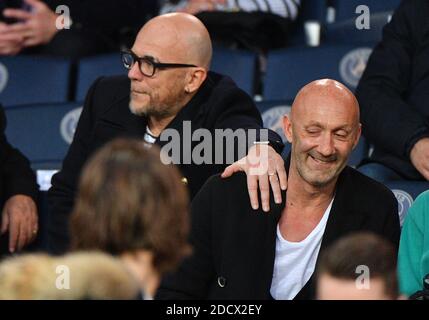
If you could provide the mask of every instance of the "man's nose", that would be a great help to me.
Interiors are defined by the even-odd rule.
[[[335,149],[334,140],[332,135],[328,133],[324,134],[320,137],[320,142],[318,148],[318,152],[322,155],[326,157],[330,156],[335,153]]]
[[[139,68],[139,66],[137,62],[135,63],[134,63],[130,70],[129,68],[128,74],[128,78],[132,80],[142,80],[142,79],[144,76],[141,72]]]

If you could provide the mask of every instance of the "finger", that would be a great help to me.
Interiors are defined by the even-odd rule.
[[[279,204],[282,202],[282,198],[279,180],[276,173],[273,175],[269,176],[269,182],[271,186],[271,190],[272,189],[275,202],[275,203]]]
[[[24,35],[30,31],[31,30],[31,26],[29,24],[23,23],[15,23],[10,25],[9,25],[8,29],[3,32],[4,33],[10,34],[12,33]]]
[[[6,211],[4,210],[3,209],[2,216],[2,221],[1,230],[1,234],[3,234],[8,230],[9,224],[9,217]]]
[[[26,11],[18,9],[14,9],[8,8],[10,9],[5,9],[3,12],[4,16],[8,17],[9,18],[13,18],[21,20],[27,20],[31,18],[32,16],[32,14]]]
[[[9,233],[9,250],[12,254],[13,253],[15,252],[17,248],[17,244],[19,236],[19,225],[15,220],[11,220],[10,222]]]
[[[244,171],[244,170],[238,163],[234,163],[225,168],[225,169],[221,175],[222,178],[226,178],[231,176],[235,173],[240,171]]]
[[[282,159],[281,163],[277,162],[276,163],[277,174],[279,179],[280,186],[282,190],[287,190],[287,174],[285,169],[283,160]]]
[[[263,175],[259,176],[259,189],[261,196],[261,200],[263,211],[268,212],[270,208],[269,202],[270,190],[269,186],[268,175],[264,174],[266,175]]]
[[[24,224],[22,220],[19,227],[19,235],[17,243],[17,251],[21,251],[27,242],[29,230],[28,229],[28,224],[25,223]]]
[[[247,184],[250,201],[251,205],[254,210],[256,210],[259,208],[258,193],[258,176],[254,175],[247,175]]]

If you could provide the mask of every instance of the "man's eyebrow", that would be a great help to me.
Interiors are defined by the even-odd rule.
[[[158,60],[154,57],[150,55],[145,55],[141,58],[144,58],[152,62],[157,62]]]

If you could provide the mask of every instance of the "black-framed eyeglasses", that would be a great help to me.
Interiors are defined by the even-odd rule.
[[[138,62],[141,73],[148,77],[152,77],[155,73],[157,69],[178,68],[196,67],[198,66],[191,64],[169,63],[164,63],[156,62],[150,57],[138,57],[135,53],[130,50],[125,50],[121,52],[121,57],[125,68],[129,70],[133,67],[136,61]]]

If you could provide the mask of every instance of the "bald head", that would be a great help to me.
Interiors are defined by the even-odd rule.
[[[155,17],[146,23],[140,31],[135,42],[135,46],[139,46],[140,43],[150,42],[150,45],[156,47],[161,50],[165,54],[164,60],[170,62],[194,64],[209,70],[212,54],[212,46],[209,34],[205,26],[199,19],[192,15],[184,13],[172,13]]]
[[[340,113],[344,111],[350,114],[354,121],[355,126],[359,124],[359,105],[357,100],[354,95],[349,89],[339,82],[331,79],[322,79],[320,80],[316,80],[303,87],[298,93],[294,101],[291,112],[291,118],[298,116],[302,113],[313,112],[317,109],[322,109],[334,105]]]

